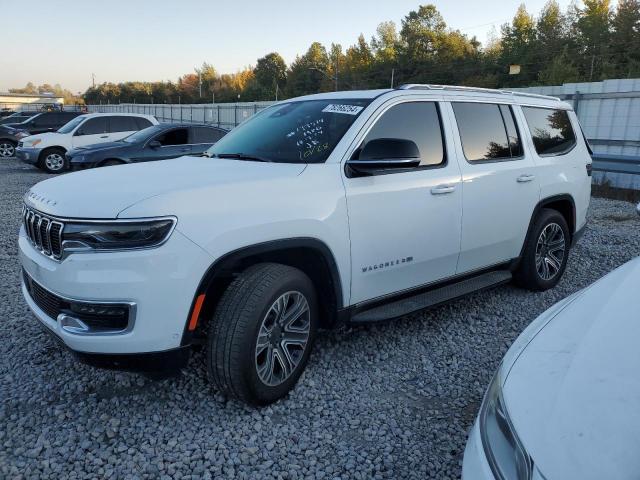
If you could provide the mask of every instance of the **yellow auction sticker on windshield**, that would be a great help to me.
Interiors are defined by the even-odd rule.
[[[365,107],[355,105],[343,104],[329,104],[321,111],[328,113],[339,113],[351,115],[357,115]]]

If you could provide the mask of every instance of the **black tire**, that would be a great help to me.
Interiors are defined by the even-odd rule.
[[[122,161],[114,159],[104,160],[100,165],[100,167],[102,167],[120,165],[125,164]]]
[[[317,303],[315,290],[311,281],[302,271],[288,266],[272,263],[265,263],[252,266],[241,273],[229,286],[218,303],[209,326],[207,345],[207,367],[209,376],[213,384],[225,394],[254,405],[266,405],[283,397],[294,387],[307,363],[317,330]],[[291,292],[300,293],[306,299],[309,314],[304,322],[308,322],[308,338],[305,348],[297,353],[298,363],[291,370],[291,374],[279,384],[269,385],[262,380],[258,371],[258,355],[256,349],[258,336],[272,306],[283,295]],[[273,363],[272,348],[268,348],[269,355]]]
[[[38,167],[51,174],[58,174],[67,171],[69,167],[69,163],[66,157],[64,149],[57,147],[46,148],[41,154],[39,158]],[[56,169],[55,166],[59,166]]]
[[[17,145],[15,141],[8,139],[0,139],[0,158],[10,158],[15,156],[15,149]]]
[[[554,287],[560,280],[566,268],[571,244],[571,235],[565,218],[558,211],[551,209],[542,209],[536,217],[531,231],[525,242],[523,254],[519,264],[514,274],[515,283],[519,286],[534,291],[543,291]],[[559,263],[559,267],[551,266],[545,259],[551,249],[547,246],[538,244],[544,230],[547,234],[557,230],[553,225],[560,227],[564,242],[564,248],[561,261],[557,262],[559,258],[559,250],[554,250],[548,258],[555,263]],[[543,263],[547,263],[548,275],[554,272],[551,278],[546,278]],[[538,252],[542,261],[537,264],[536,260]],[[543,272],[539,271],[539,265]]]

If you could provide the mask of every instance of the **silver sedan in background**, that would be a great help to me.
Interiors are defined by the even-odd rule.
[[[531,323],[508,350],[485,395],[481,409],[467,443],[463,465],[463,479],[532,480],[623,480],[640,478],[640,277],[640,257],[625,264],[588,287],[557,303]]]

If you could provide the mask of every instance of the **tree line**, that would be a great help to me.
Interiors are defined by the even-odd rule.
[[[334,43],[327,47],[318,42],[313,43],[289,65],[275,52],[258,59],[254,67],[243,69],[233,74],[219,74],[212,65],[205,63],[195,71],[181,76],[177,82],[139,82],[105,83],[91,87],[83,95],[87,103],[111,103],[126,102],[149,103],[196,103],[273,100],[326,91],[377,88],[386,88],[404,83],[452,84],[496,88],[557,84],[582,81],[597,81],[608,78],[631,78],[640,76],[640,0],[619,0],[614,8],[609,0],[583,0],[582,6],[573,2],[564,12],[555,0],[550,0],[536,16],[528,12],[524,4],[519,7],[512,20],[492,34],[484,47],[476,38],[449,27],[435,5],[423,5],[407,14],[398,27],[393,21],[381,22],[372,38],[368,40],[361,34],[355,44],[346,48]]]

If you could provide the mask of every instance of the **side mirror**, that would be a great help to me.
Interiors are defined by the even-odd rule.
[[[381,138],[372,140],[365,144],[357,157],[352,159],[347,162],[347,166],[353,176],[364,176],[387,172],[391,170],[406,169],[418,166],[420,162],[420,154],[418,148],[414,141],[403,139]]]
[[[149,142],[148,146],[153,149],[157,149],[157,148],[161,147],[161,145],[160,141],[156,140],[152,140],[154,141]]]

